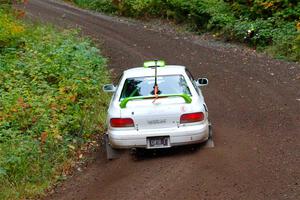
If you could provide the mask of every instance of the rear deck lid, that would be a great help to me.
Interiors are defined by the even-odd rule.
[[[138,129],[154,129],[178,127],[181,115],[188,110],[191,105],[186,103],[183,98],[177,97],[170,98],[165,98],[157,99],[153,103],[154,99],[138,100],[128,102],[126,109],[121,109],[121,117],[129,117],[133,119],[135,124]]]

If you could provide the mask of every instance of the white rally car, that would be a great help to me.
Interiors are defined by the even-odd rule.
[[[167,148],[175,146],[199,143],[207,141],[208,146],[213,147],[211,126],[208,117],[208,110],[199,86],[204,86],[208,84],[207,78],[201,78],[194,80],[190,72],[184,66],[170,65],[165,65],[164,61],[155,61],[144,62],[144,67],[134,68],[124,71],[117,87],[112,84],[104,85],[103,90],[106,92],[112,92],[113,94],[109,107],[107,119],[108,129],[105,138],[107,154],[108,159],[112,159],[117,157],[118,149],[146,148],[145,149]]]

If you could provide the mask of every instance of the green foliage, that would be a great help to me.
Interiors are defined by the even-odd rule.
[[[224,3],[223,0],[206,0],[198,1],[200,0],[195,0],[192,4],[196,14],[193,15],[203,16],[202,19],[202,24],[205,24],[204,28],[208,30],[221,30],[221,29],[234,23],[235,18],[234,17],[230,11],[229,6]],[[207,25],[206,23],[207,20]]]
[[[298,20],[300,15],[299,10],[299,1],[295,0],[253,0],[249,1],[241,0],[227,0],[234,10],[237,17],[242,16],[247,17],[253,20],[260,18],[266,19],[273,16],[280,16],[286,19],[287,20]]]
[[[236,23],[233,28],[234,33],[236,38],[243,42],[247,36],[247,32],[244,30],[254,30],[254,34],[253,37],[249,38],[248,42],[250,45],[265,49],[269,53],[280,59],[289,58],[290,60],[299,61],[300,55],[299,47],[300,47],[297,39],[300,35],[296,28],[296,23],[294,22],[277,21],[277,18],[269,18],[266,20],[258,19],[254,21],[245,21],[241,20]]]
[[[59,32],[53,28],[46,26],[39,26],[25,25],[17,21],[9,14],[0,11],[0,31],[0,39],[1,43],[0,50],[0,183],[0,199],[22,199],[34,196],[41,193],[54,181],[59,177],[60,173],[69,160],[75,149],[88,140],[94,135],[102,132],[104,123],[107,104],[109,97],[100,90],[102,84],[108,81],[108,76],[105,59],[99,56],[99,50],[92,46],[89,40],[80,38],[76,31],[67,31]]]
[[[299,50],[297,40],[299,33],[296,27],[297,23],[300,31],[300,2],[297,0],[188,0],[190,1],[182,0],[75,0],[73,1],[81,6],[88,6],[89,8],[112,13],[117,13],[123,16],[141,18],[161,17],[173,20],[178,23],[189,23],[194,31],[200,32],[211,31],[215,32],[229,39],[247,43],[251,46],[257,47],[265,50],[276,57],[285,58],[292,60],[299,61]],[[109,11],[106,7],[114,7],[113,12]],[[248,33],[249,30],[253,31],[249,37]],[[95,4],[102,1],[102,4]]]
[[[111,0],[91,0],[93,1],[87,0],[73,0],[73,2],[82,7],[91,9],[102,12],[111,13],[115,13],[117,11],[117,7],[114,4],[113,5]]]
[[[248,41],[251,45],[255,46],[259,44],[262,46],[264,46],[272,44],[272,39],[275,32],[275,30],[273,26],[274,21],[275,20],[271,19],[266,20],[258,19],[259,20],[251,21],[243,20],[239,20],[235,23],[233,27],[233,31],[238,40],[244,41],[245,36],[246,38],[248,33],[247,30],[255,31],[253,37],[250,37]]]
[[[267,51],[278,58],[282,59],[286,58],[290,58],[291,60],[300,61],[300,36],[299,32],[295,31],[295,23],[291,22],[287,23],[282,23],[280,27],[275,28],[272,40],[273,41],[272,45],[266,47]]]
[[[2,10],[0,10],[1,19],[0,22],[0,48],[2,47],[9,46],[13,46],[18,45],[16,44],[20,42],[20,39],[24,31],[24,27],[18,22],[13,20],[7,13]]]
[[[164,15],[164,12],[163,7],[164,9],[163,2],[160,0],[129,0],[127,1],[119,1],[121,2],[117,4],[118,6],[119,14],[126,16],[133,17],[148,17]]]

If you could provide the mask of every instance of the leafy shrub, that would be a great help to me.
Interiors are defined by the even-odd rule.
[[[268,52],[281,59],[288,58],[291,60],[300,61],[300,35],[299,30],[297,33],[295,23],[291,22],[289,23],[282,23],[280,27],[275,28],[274,30],[273,39],[272,37],[273,44],[268,47],[267,48],[267,52]]]
[[[160,0],[129,0],[127,1],[121,1],[118,5],[119,9],[119,13],[126,16],[135,17],[147,17],[163,15],[164,10],[163,9],[162,1]]]
[[[0,10],[1,19],[0,22],[0,48],[12,45],[17,45],[18,42],[24,31],[24,27],[18,22],[14,21],[13,20],[7,13],[2,10]]]
[[[10,15],[0,11],[0,30],[5,30],[4,32],[0,31],[0,41],[4,41],[0,51],[0,173],[0,199],[22,199],[34,196],[40,193],[59,177],[60,173],[68,162],[76,147],[89,140],[94,135],[102,132],[108,98],[100,89],[102,84],[108,81],[108,76],[105,59],[99,55],[99,50],[92,46],[89,40],[80,38],[76,31],[67,31],[59,32],[49,26],[39,26],[25,25],[17,21]],[[16,41],[21,41],[20,45],[15,45]]]
[[[287,58],[297,61],[300,57],[299,44],[297,41],[300,35],[297,31],[295,22],[286,22],[277,18],[269,18],[265,20],[259,19],[254,21],[240,20],[233,26],[233,32],[238,40],[243,41],[247,41],[250,45],[255,46],[266,49],[267,52],[273,55],[278,58]],[[253,37],[247,39],[247,30],[252,30],[254,33]]]
[[[248,37],[248,30],[255,32],[253,33],[255,34],[251,37],[247,39],[249,39],[248,41],[251,45],[255,46],[259,44],[263,46],[269,45],[272,44],[272,40],[275,29],[273,27],[274,19],[265,20],[259,19],[260,20],[251,21],[244,19],[236,22],[233,28],[233,31],[237,39],[241,41]]]
[[[225,27],[226,26],[233,24],[235,19],[231,12],[230,11],[229,6],[224,3],[223,0],[195,0],[192,7],[195,10],[194,15],[203,16],[201,22],[202,20],[202,27],[206,28],[206,30],[219,30]]]
[[[111,13],[115,13],[117,10],[116,6],[114,4],[113,5],[111,0],[91,0],[93,1],[87,0],[73,0],[73,2],[82,7],[91,9],[102,12]]]

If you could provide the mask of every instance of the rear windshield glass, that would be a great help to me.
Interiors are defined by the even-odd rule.
[[[125,81],[120,98],[121,100],[128,97],[146,96],[150,96],[154,95],[154,86],[155,78],[153,77],[139,77],[135,78],[129,78]],[[160,95],[169,94],[186,94],[191,95],[190,91],[187,85],[185,78],[181,75],[170,75],[168,76],[158,76],[157,81],[159,89],[159,93]]]

